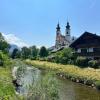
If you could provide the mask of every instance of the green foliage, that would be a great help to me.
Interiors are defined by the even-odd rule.
[[[89,67],[96,68],[98,68],[98,62],[95,60],[92,60],[88,61],[88,63]]]
[[[44,87],[44,90],[47,96],[48,100],[50,99],[51,100],[58,100],[59,99],[58,92],[58,86],[59,86],[55,77],[49,72],[45,77],[44,77],[42,86]]]
[[[88,65],[88,59],[85,57],[77,57],[76,61],[76,65],[77,65],[81,67],[87,67]]]
[[[98,90],[100,90],[100,80],[98,81],[97,82],[96,80],[95,85]]]
[[[21,58],[21,51],[19,49],[16,53],[16,58]]]
[[[8,48],[10,48],[10,46],[5,40],[1,33],[0,34],[0,50],[1,50],[5,53],[9,52],[8,51]]]
[[[22,60],[23,59],[28,59],[30,56],[30,49],[26,47],[23,47],[21,53]]]
[[[47,57],[48,55],[48,51],[43,45],[40,49],[39,54],[40,57]]]
[[[20,50],[22,51],[19,51],[15,50],[12,55],[12,58],[20,58],[21,57],[23,59],[32,59],[30,60],[43,59],[41,58],[45,59],[48,55],[48,51],[43,45],[40,50],[35,46],[32,46],[28,48],[26,47],[24,47]]]
[[[11,70],[10,69],[6,67],[7,68],[0,68],[0,100],[21,100],[19,99],[18,99],[15,93],[15,90],[12,83],[12,79]]]
[[[59,86],[57,81],[55,77],[52,76],[54,75],[50,72],[48,72],[48,74],[47,72],[45,76],[44,74],[44,76],[36,85],[30,86],[30,90],[28,96],[27,94],[27,99],[30,100],[59,100],[58,91],[58,86]]]
[[[67,64],[72,64],[73,62],[72,61],[74,57],[73,54],[73,50],[70,48],[67,48],[63,49],[63,50],[56,53],[55,56],[55,61],[56,63]]]
[[[31,48],[30,46],[30,53],[31,51],[30,58],[30,59],[35,60],[37,58],[38,52],[38,48],[37,50],[36,46],[32,46]]]
[[[11,58],[16,59],[14,58],[19,58],[20,57],[20,53],[18,49],[16,48],[15,48],[12,53],[11,56]]]
[[[27,69],[25,64],[19,61],[18,62],[16,65],[19,66],[17,70],[16,75],[17,79],[21,79],[19,78],[23,77],[24,73],[25,75],[26,69]]]
[[[0,52],[0,66],[5,66],[10,64],[10,60],[8,56],[1,51]]]

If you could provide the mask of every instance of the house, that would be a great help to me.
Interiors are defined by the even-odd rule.
[[[71,42],[70,47],[74,49],[75,50],[75,54],[77,54],[79,56],[87,57],[88,58],[98,60],[99,59],[100,61],[100,36],[97,35],[89,32],[84,32],[83,34],[72,43]]]

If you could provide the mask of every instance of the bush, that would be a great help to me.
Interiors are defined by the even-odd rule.
[[[7,65],[7,67],[10,63],[10,61],[7,55],[0,51],[0,66],[4,66]]]
[[[98,68],[98,62],[95,60],[90,60],[89,62],[88,60],[88,65],[93,68]]]
[[[3,61],[4,60],[0,59],[0,66],[3,66]]]
[[[71,61],[75,59],[72,58],[74,58],[73,54],[73,50],[70,48],[64,48],[63,50],[56,52],[55,57],[55,61],[56,63],[67,64],[72,64],[73,62]]]
[[[47,58],[46,57],[42,57],[37,60],[41,61],[47,61]]]
[[[100,81],[96,81],[95,84],[96,87],[99,91],[100,89]]]
[[[81,67],[87,67],[88,65],[88,59],[85,57],[77,57],[76,61],[76,65],[77,65]]]
[[[31,60],[36,60],[36,57],[30,57]]]

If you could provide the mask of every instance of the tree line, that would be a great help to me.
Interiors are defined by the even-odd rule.
[[[86,67],[90,66],[91,67],[95,68],[99,68],[100,64],[95,60],[88,59],[85,57],[80,57],[76,55],[75,55],[74,51],[75,52],[73,49],[69,48],[65,48],[59,51],[55,52],[55,53],[50,51],[44,46],[43,46],[40,48],[38,48],[35,46],[34,45],[30,47],[24,47],[19,50],[20,49],[15,48],[11,54],[10,56],[9,53],[10,46],[6,41],[0,32],[0,66],[3,66],[7,64],[8,65],[7,63],[9,63],[11,57],[13,59],[19,58],[24,59],[39,60],[44,60],[56,63],[65,64],[71,64],[76,65],[83,68]]]
[[[14,49],[11,55],[11,58],[16,59],[16,58],[29,59],[35,60],[35,59],[47,57],[48,55],[48,49],[44,46],[43,45],[40,49],[35,46],[30,46],[32,47],[27,48],[29,47],[24,47],[20,49],[22,50],[18,50],[17,48]]]

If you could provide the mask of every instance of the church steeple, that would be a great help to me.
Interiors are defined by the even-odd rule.
[[[56,29],[56,40],[55,47],[58,48],[59,48],[60,40],[61,34],[59,22],[58,23]]]
[[[66,40],[70,42],[71,37],[70,34],[70,29],[71,31],[70,26],[68,20],[67,23],[65,32],[65,36]]]
[[[58,23],[56,29],[56,33],[57,35],[61,34],[59,22]]]
[[[60,31],[60,26],[58,21],[57,28],[56,26],[57,31]]]
[[[66,29],[70,29],[70,26],[68,21],[67,24]]]

